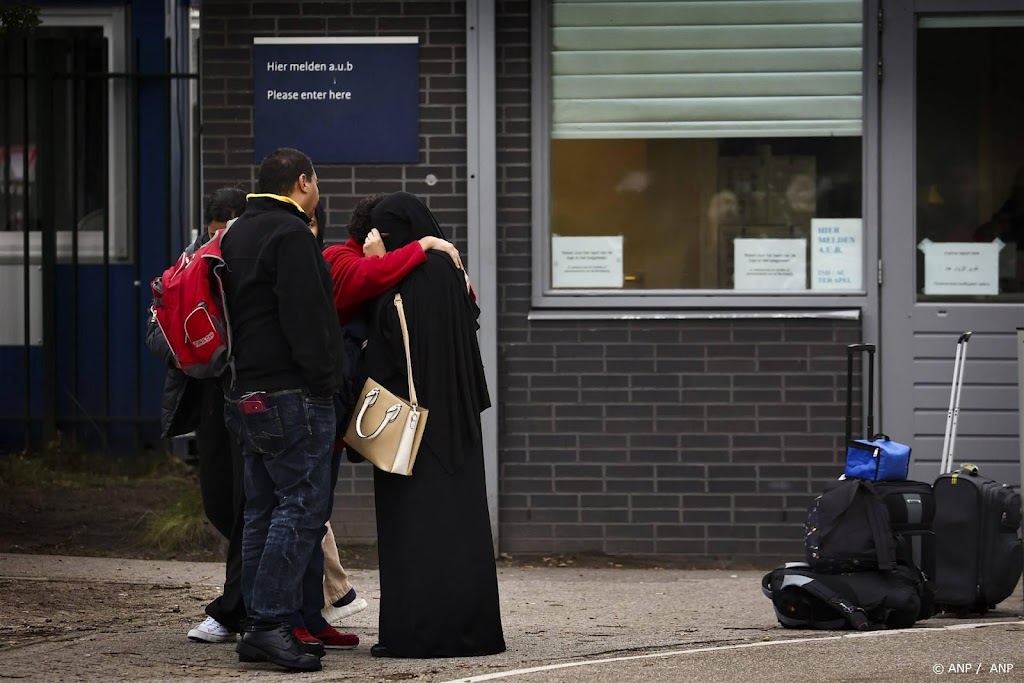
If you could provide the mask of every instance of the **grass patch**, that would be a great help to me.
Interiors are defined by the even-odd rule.
[[[143,540],[146,545],[163,552],[192,552],[212,549],[218,541],[218,536],[206,519],[198,486],[192,484],[182,490],[177,499],[167,508],[155,511],[147,518]]]
[[[169,477],[191,477],[191,469],[178,459],[169,454],[148,452],[129,457],[108,456],[78,451],[53,450],[41,453],[13,453],[0,456],[0,487],[20,487],[75,488],[104,487],[113,484],[121,484],[136,480]]]
[[[223,558],[221,537],[205,519],[196,470],[172,455],[147,451],[125,457],[61,449],[35,453],[0,453],[0,541],[0,552],[26,552],[111,557],[138,557],[148,559],[177,559],[210,560]]]

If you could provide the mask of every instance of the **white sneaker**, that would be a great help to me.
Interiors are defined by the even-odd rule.
[[[198,642],[219,643],[234,642],[236,638],[236,634],[227,629],[212,617],[207,617],[203,622],[188,632],[187,636],[190,640]]]
[[[368,606],[366,600],[358,596],[351,602],[341,607],[336,607],[332,605],[328,605],[320,611],[322,616],[329,624],[335,624],[346,618],[355,614],[363,610]]]

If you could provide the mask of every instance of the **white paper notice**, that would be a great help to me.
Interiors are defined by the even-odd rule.
[[[621,288],[623,284],[623,236],[591,236],[581,237],[552,235],[552,288]]]
[[[736,238],[734,242],[734,261],[735,265],[734,286],[735,290],[755,290],[764,291],[787,290],[806,290],[806,261],[807,239],[766,239]]]
[[[999,291],[999,275],[1000,265],[999,254],[1005,243],[997,238],[990,243],[934,242],[926,238],[919,243],[918,247],[925,255],[924,295],[997,295]]]
[[[811,223],[811,288],[815,290],[862,290],[863,259],[862,219],[830,219],[812,218]]]

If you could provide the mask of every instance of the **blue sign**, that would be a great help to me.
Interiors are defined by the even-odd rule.
[[[358,38],[257,38],[253,48],[254,95],[254,151],[257,162],[278,147],[291,147],[304,152],[316,163],[416,163],[419,156],[418,132],[419,78],[417,37]]]

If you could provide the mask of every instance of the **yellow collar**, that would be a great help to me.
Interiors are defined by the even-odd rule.
[[[254,193],[252,194],[247,194],[246,199],[258,198],[265,197],[274,199],[283,202],[289,203],[295,206],[303,215],[307,215],[300,205],[291,198],[290,197],[269,193]]]

